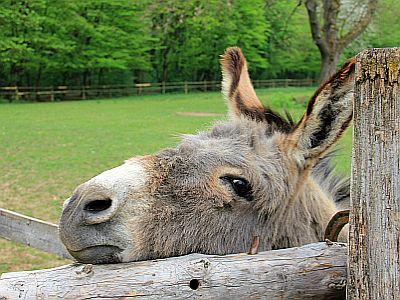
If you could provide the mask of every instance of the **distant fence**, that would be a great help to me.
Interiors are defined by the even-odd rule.
[[[76,86],[61,86],[39,87],[21,87],[17,86],[5,87],[0,87],[0,98],[10,101],[43,101],[82,100],[96,98],[107,98],[123,96],[149,94],[164,94],[170,92],[183,92],[186,94],[195,91],[210,91],[219,90],[221,86],[220,81],[208,81],[192,82],[188,81],[186,82],[171,82],[149,83],[143,83],[119,85]],[[271,79],[269,80],[254,80],[253,84],[255,88],[288,87],[291,86],[310,86],[316,83],[313,79]]]

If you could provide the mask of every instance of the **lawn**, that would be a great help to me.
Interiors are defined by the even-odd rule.
[[[177,112],[207,112],[226,115],[226,108],[220,93],[210,92],[206,93],[154,95],[99,100],[44,103],[0,104],[0,207],[52,222],[58,222],[63,201],[69,196],[76,186],[104,170],[120,164],[126,159],[135,155],[152,153],[162,148],[175,145],[179,140],[179,135],[185,133],[193,133],[207,128],[216,120],[224,118],[223,116],[189,116],[177,114]],[[0,239],[0,273],[12,271],[46,268],[68,263],[49,254]],[[265,104],[281,112],[288,110],[297,120],[304,110],[306,101],[313,93],[313,88],[276,88],[258,90],[258,94]],[[351,135],[349,130],[340,143],[341,150],[337,159],[339,171],[349,173],[351,154]]]

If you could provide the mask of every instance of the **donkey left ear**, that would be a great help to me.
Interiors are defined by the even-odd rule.
[[[336,140],[340,137],[351,121],[353,113],[353,97],[354,85],[355,57],[345,63],[341,69],[319,88],[309,102],[306,112],[300,121],[289,135],[284,146],[294,157],[298,162],[300,168],[306,168],[313,165]]]
[[[222,90],[229,109],[230,115],[236,117],[245,116],[260,121],[265,118],[264,114],[265,112],[264,108],[257,96],[254,90],[248,73],[246,60],[240,48],[232,47],[226,50],[220,61],[221,62],[221,66],[223,78],[222,83]]]

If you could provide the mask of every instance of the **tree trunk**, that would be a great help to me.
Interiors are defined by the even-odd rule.
[[[168,53],[167,49],[164,49],[162,55],[162,82],[164,82],[168,81]]]
[[[10,73],[9,78],[10,78],[8,86],[17,86],[18,84],[18,68],[16,64],[14,63],[12,63],[10,67]]]
[[[61,85],[64,86],[65,86],[67,81],[69,77],[69,75],[68,71],[64,71],[63,73],[62,71],[62,76]]]
[[[400,47],[390,49],[371,49],[363,52],[357,56],[354,108],[353,159],[351,198],[351,207],[349,237],[349,256],[348,299],[399,299],[400,295],[400,122]]]
[[[90,85],[90,71],[89,69],[85,69],[82,75],[82,84],[83,86],[87,86]]]
[[[319,50],[321,57],[321,65],[320,82],[323,82],[330,78],[336,71],[336,67],[340,56],[344,49],[363,32],[370,22],[377,6],[378,0],[366,0],[360,3],[360,5],[364,5],[364,13],[359,16],[357,20],[350,24],[348,31],[343,33],[339,37],[339,27],[343,25],[338,24],[342,1],[338,0],[322,0],[323,5],[322,12],[318,7],[321,1],[317,0],[305,0],[304,3],[308,14],[310,27],[312,38]],[[320,25],[321,19],[323,23]],[[345,20],[341,22],[347,22]]]
[[[320,77],[319,81],[322,83],[330,79],[330,78],[336,71],[336,67],[338,63],[340,54],[336,51],[332,50],[334,51],[330,51],[326,54],[321,52],[321,62],[320,73]]]
[[[43,67],[42,64],[39,64],[39,67],[37,71],[35,82],[35,86],[37,87],[41,85],[40,83],[41,81]]]
[[[102,85],[103,83],[103,78],[104,68],[100,68],[98,71],[97,81],[97,85]]]

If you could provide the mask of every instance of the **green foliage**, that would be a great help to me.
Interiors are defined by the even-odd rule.
[[[104,76],[109,72],[117,71],[146,70],[150,69],[150,57],[149,53],[151,38],[149,32],[149,21],[143,17],[143,3],[132,0],[121,1],[117,0],[100,1],[96,0],[87,1],[67,0],[53,1],[49,0],[11,1],[2,0],[0,8],[0,19],[1,23],[0,38],[0,64],[3,74],[2,78],[8,78],[2,84],[8,85],[78,84],[92,84],[91,79],[96,78],[96,84],[105,81]]]
[[[266,62],[263,55],[268,35],[268,23],[263,12],[263,0],[240,0],[232,2],[219,0],[203,1],[194,0],[186,1],[167,0],[157,2],[151,5],[149,14],[153,24],[153,33],[160,42],[160,47],[155,50],[153,57],[154,68],[156,72],[156,80],[161,81],[196,80],[208,80],[219,79],[219,68],[218,59],[227,47],[234,45],[242,47],[250,63],[255,68],[266,68]]]
[[[264,72],[263,76],[270,78],[297,78],[316,77],[319,67],[320,58],[318,50],[312,42],[307,15],[302,3],[298,1],[288,0],[268,0],[265,9],[266,15],[272,26],[272,33],[270,41],[268,45],[268,58],[271,67]]]
[[[250,72],[253,79],[318,77],[320,61],[319,53],[312,41],[307,13],[302,2],[297,0],[166,0],[161,1],[141,0],[7,0],[0,0],[0,85],[6,86],[15,85],[25,86],[118,84],[135,82],[220,80],[219,57],[228,46],[240,46],[248,59]],[[343,57],[349,57],[366,47],[377,47],[398,46],[400,42],[399,2],[394,0],[381,0],[374,21],[365,33],[345,50]]]

